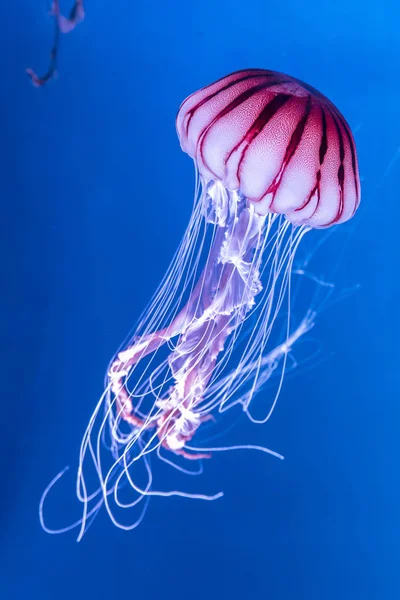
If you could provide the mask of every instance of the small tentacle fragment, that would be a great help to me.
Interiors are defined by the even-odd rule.
[[[66,17],[60,13],[60,9],[59,0],[53,0],[51,9],[49,14],[54,18],[54,39],[52,49],[50,55],[50,63],[47,71],[43,76],[39,77],[33,69],[27,67],[26,71],[34,87],[42,87],[50,80],[54,78],[57,73],[57,65],[60,40],[60,33],[70,33],[80,23],[84,20],[85,15],[84,4],[84,0],[76,0],[68,17]]]

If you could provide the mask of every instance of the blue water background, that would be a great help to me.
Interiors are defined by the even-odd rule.
[[[158,2],[87,1],[87,20],[62,41],[58,80],[40,90],[33,88],[24,74],[25,66],[45,71],[53,29],[44,2],[14,1],[3,5],[1,45],[1,202],[2,314],[1,525],[1,597],[5,600],[107,598],[241,600],[395,600],[400,595],[399,442],[399,176],[399,9],[393,1],[277,2],[248,1]],[[321,90],[338,105],[355,131],[363,189],[362,206],[346,232],[332,235],[315,259],[315,273],[328,276],[334,270],[337,290],[360,286],[321,315],[311,336],[320,343],[319,364],[287,380],[273,419],[265,427],[236,429],[226,440],[264,443],[286,455],[283,462],[252,453],[216,455],[207,467],[207,492],[225,490],[225,498],[212,504],[174,499],[152,501],[143,525],[131,534],[113,528],[103,511],[79,545],[72,534],[49,536],[39,528],[38,499],[48,482],[66,463],[74,467],[83,430],[101,390],[106,365],[144,307],[165,272],[190,216],[194,180],[192,163],[180,150],[173,122],[179,104],[189,93],[236,69],[261,66],[293,74]],[[75,515],[73,477],[64,482],[65,495],[49,514],[55,526]]]

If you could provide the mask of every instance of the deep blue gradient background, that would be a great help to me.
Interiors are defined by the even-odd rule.
[[[399,11],[394,0],[378,3],[346,0],[266,3],[262,1],[145,2],[87,1],[87,20],[62,41],[59,79],[39,91],[31,86],[23,71],[28,66],[45,72],[52,33],[45,2],[17,0],[3,5],[1,44],[2,92],[0,96],[2,121],[1,167],[2,199],[2,357],[3,377],[1,439],[1,596],[4,600],[92,598],[197,599],[393,600],[399,597],[399,387],[398,185],[400,176],[399,143]],[[338,289],[359,284],[360,288],[322,314],[313,333],[322,347],[320,365],[286,381],[275,415],[266,427],[245,429],[246,441],[262,442],[286,455],[285,462],[249,453],[217,455],[206,465],[212,490],[225,489],[225,498],[212,504],[174,499],[152,501],[142,527],[128,534],[113,528],[103,511],[79,546],[72,535],[49,536],[40,529],[37,512],[40,495],[48,481],[66,464],[74,466],[83,430],[101,390],[106,365],[157,286],[181,237],[190,215],[193,189],[192,162],[180,151],[173,122],[179,104],[189,93],[231,71],[251,66],[288,72],[320,89],[338,105],[356,132],[363,183],[363,205],[345,234],[332,235],[317,261],[316,272],[328,274],[336,265],[345,239],[346,249],[334,279]],[[75,513],[73,478],[65,480],[62,503],[49,517],[68,520]],[[242,441],[240,428],[228,441]]]

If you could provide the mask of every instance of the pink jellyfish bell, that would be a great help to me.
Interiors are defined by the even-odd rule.
[[[235,72],[189,96],[180,107],[176,123],[182,149],[194,159],[197,176],[195,200],[190,222],[168,271],[138,324],[133,337],[109,365],[105,392],[96,407],[82,441],[77,484],[78,499],[84,504],[83,518],[78,522],[81,538],[90,519],[104,502],[113,523],[125,529],[136,527],[143,518],[144,510],[127,525],[116,516],[117,509],[137,506],[151,495],[177,495],[211,500],[218,497],[173,490],[161,491],[154,482],[149,457],[155,454],[167,467],[188,473],[187,461],[209,458],[212,452],[245,447],[217,448],[199,447],[195,437],[205,421],[218,421],[219,414],[237,404],[253,422],[265,422],[271,414],[282,384],[272,399],[257,403],[267,407],[256,419],[251,408],[255,396],[281,364],[281,383],[286,359],[292,345],[314,324],[311,310],[294,330],[290,321],[290,277],[296,249],[306,232],[313,228],[325,228],[352,218],[359,204],[360,190],[355,146],[349,126],[337,108],[315,89],[289,76],[267,70],[254,69]],[[286,333],[277,346],[272,344],[271,334],[280,311],[287,318]],[[90,491],[86,476],[88,461],[94,466],[99,488]],[[105,439],[111,462],[104,458],[101,443]],[[134,494],[129,503],[126,499],[127,488]],[[246,446],[275,454],[264,447]]]
[[[344,222],[353,216],[359,204],[360,190],[355,146],[349,126],[337,108],[325,97],[312,87],[286,75],[261,69],[251,69],[233,73],[189,96],[182,104],[177,117],[177,129],[182,149],[194,159],[202,179],[206,186],[209,181],[219,182],[228,191],[238,191],[252,204],[257,215],[272,213],[283,214],[293,224],[321,228]]]

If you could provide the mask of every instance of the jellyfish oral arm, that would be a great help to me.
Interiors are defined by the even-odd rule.
[[[281,292],[276,284],[280,276],[284,286],[290,269],[295,244],[282,241],[289,227],[288,223],[274,233],[275,239],[268,238],[272,225],[279,218],[275,215],[263,216],[257,214],[252,203],[237,192],[229,192],[216,181],[204,183],[205,191],[202,196],[203,211],[206,221],[214,227],[212,242],[205,266],[184,307],[167,327],[135,338],[133,344],[118,354],[116,360],[111,364],[108,375],[119,418],[142,431],[153,429],[162,447],[178,455],[191,459],[209,457],[203,453],[193,454],[184,449],[185,444],[191,441],[199,426],[212,418],[211,411],[222,406],[221,396],[206,402],[207,390],[222,356],[231,356],[235,339],[247,316],[256,303],[255,298],[262,290],[260,275],[263,251],[270,245],[267,261],[273,269],[264,292],[266,299],[261,329],[261,353],[268,337],[268,329],[275,318],[274,303]],[[143,417],[139,415],[132,397],[138,397],[137,389],[129,390],[129,381],[134,375],[134,367],[174,338],[175,344],[167,360],[172,383],[168,390],[156,399],[157,410]],[[244,373],[252,371],[249,365],[255,344],[249,346],[249,355],[240,366]],[[282,260],[276,263],[274,249],[281,249]],[[239,373],[231,373],[233,379]]]

